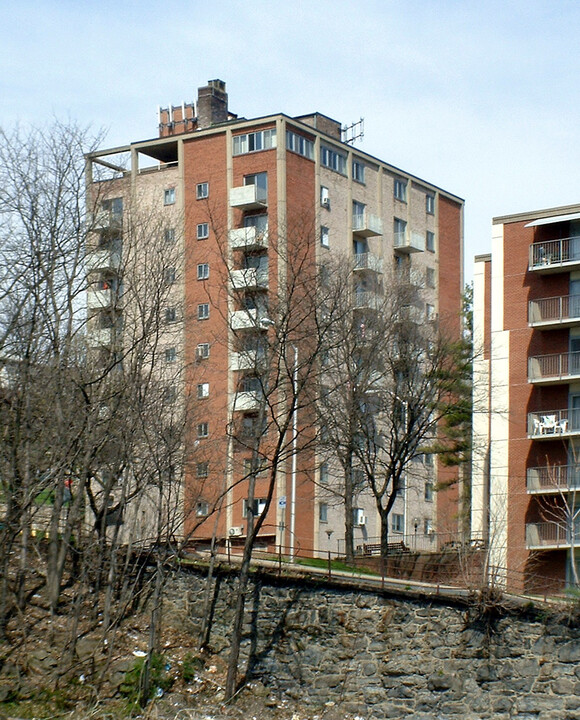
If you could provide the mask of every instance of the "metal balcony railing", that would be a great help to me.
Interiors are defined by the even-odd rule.
[[[354,233],[365,237],[372,236],[379,236],[383,235],[382,220],[380,217],[365,211],[364,213],[353,214],[352,219],[352,227]]]
[[[563,409],[529,413],[528,416],[528,437],[531,439],[550,439],[580,435],[580,409]]]
[[[530,326],[551,325],[570,325],[580,321],[580,295],[571,295],[567,296],[559,296],[529,301],[528,312],[528,321]]]
[[[527,491],[531,494],[543,494],[565,492],[580,490],[580,464],[574,465],[559,465],[532,467],[527,469]]]
[[[369,270],[373,272],[381,274],[383,271],[383,260],[374,254],[369,252],[364,253],[359,253],[354,255],[353,270]]]
[[[575,378],[580,378],[580,352],[562,353],[530,357],[528,360],[528,381],[534,383],[542,383],[563,381]]]
[[[529,264],[530,271],[549,272],[557,272],[561,270],[563,266],[568,267],[572,265],[580,264],[580,237],[571,237],[566,238],[532,243],[530,247]]]
[[[562,522],[552,522],[532,523],[526,524],[526,545],[528,549],[580,547],[580,526],[577,522],[573,533],[571,523],[562,518]]]

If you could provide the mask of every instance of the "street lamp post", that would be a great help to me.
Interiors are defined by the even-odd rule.
[[[330,543],[331,537],[333,533],[333,530],[326,529],[326,533],[328,538],[328,575],[329,581],[331,578],[331,556]]]

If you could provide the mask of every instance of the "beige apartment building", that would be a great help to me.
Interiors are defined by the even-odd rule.
[[[247,469],[252,457],[248,444],[235,439],[255,435],[259,409],[252,370],[261,348],[260,334],[274,332],[271,308],[287,278],[292,258],[303,252],[310,272],[331,257],[346,258],[353,285],[353,312],[368,310],[384,290],[384,279],[397,266],[404,266],[421,291],[417,322],[440,318],[452,333],[459,334],[463,274],[463,201],[458,197],[360,150],[355,143],[345,143],[341,124],[319,113],[294,117],[279,113],[249,120],[230,113],[224,82],[214,79],[198,91],[197,101],[159,110],[158,137],[92,153],[87,158],[89,181],[103,216],[88,256],[89,286],[88,301],[90,345],[108,353],[115,341],[125,343],[135,329],[130,306],[115,308],[116,288],[123,288],[123,257],[132,252],[135,264],[150,267],[153,254],[146,238],[152,227],[167,249],[163,256],[166,283],[155,362],[166,393],[178,404],[186,396],[191,404],[192,463],[185,476],[182,531],[191,536],[191,542],[202,548],[214,532],[215,516],[211,511],[218,494],[225,498],[216,528],[219,540],[232,546],[243,542],[246,530]],[[272,550],[279,545],[306,553],[344,550],[344,508],[333,499],[332,488],[339,482],[333,461],[312,444],[279,467],[275,493],[259,537],[259,545]],[[458,485],[436,494],[435,485],[453,478],[453,472],[426,458],[418,458],[404,491],[392,511],[392,536],[420,549],[434,549],[435,533],[452,533],[457,529]],[[363,491],[355,499],[355,547],[379,537],[378,517],[372,498]],[[260,513],[262,481],[258,476],[255,493],[255,512]],[[300,433],[306,415],[298,413],[294,432]],[[303,358],[300,345],[294,351]]]

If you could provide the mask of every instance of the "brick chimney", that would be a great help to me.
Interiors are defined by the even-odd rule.
[[[226,122],[229,118],[228,109],[228,96],[226,92],[226,83],[218,79],[208,81],[207,86],[198,88],[197,113],[197,129],[204,129],[220,123]]]

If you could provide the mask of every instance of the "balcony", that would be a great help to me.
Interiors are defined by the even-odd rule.
[[[231,207],[243,210],[249,210],[263,208],[267,206],[267,199],[266,192],[261,188],[254,184],[232,188],[230,189],[229,200]]]
[[[229,240],[231,249],[244,249],[248,250],[268,247],[268,231],[260,231],[255,227],[245,227],[236,229],[229,231]]]
[[[424,252],[426,247],[426,239],[424,234],[415,231],[411,232],[407,230],[400,232],[395,232],[394,237],[394,250],[401,253],[407,253]]]
[[[233,411],[251,412],[249,411],[258,411],[260,406],[260,401],[261,393],[258,391],[242,391],[235,394]]]
[[[114,337],[114,332],[113,328],[96,328],[88,332],[88,342],[91,347],[95,347],[108,346],[112,345]]]
[[[98,309],[110,307],[113,303],[114,299],[114,295],[111,289],[104,290],[94,289],[87,290],[87,302],[88,308],[94,309]]]
[[[259,361],[257,350],[244,350],[236,353],[232,353],[230,361],[230,366],[232,371],[240,371],[253,370],[257,368]]]
[[[360,236],[366,237],[383,235],[382,220],[380,217],[365,211],[364,213],[353,214],[352,221],[352,225],[353,233]]]
[[[102,249],[98,250],[92,250],[86,253],[85,264],[86,272],[105,271],[118,271],[121,263],[121,256],[119,252],[113,250]]]
[[[232,289],[237,290],[243,290],[268,289],[268,269],[248,268],[245,269],[235,270],[231,272],[231,281]]]
[[[528,312],[528,322],[531,327],[558,327],[574,325],[580,322],[580,295],[573,295],[569,296],[559,296],[529,301]]]
[[[377,310],[381,306],[382,300],[381,296],[375,292],[369,291],[355,291],[353,298],[353,309],[372,309]]]
[[[574,352],[530,357],[528,360],[528,381],[535,384],[542,385],[571,381],[575,379],[580,379],[580,352]]]
[[[562,410],[556,410],[531,413],[528,414],[528,426],[527,431],[529,439],[542,440],[552,440],[560,438],[574,437],[580,435],[580,409],[574,409],[572,410],[564,409]]]
[[[101,210],[93,214],[92,221],[93,229],[103,231],[103,230],[116,231],[122,228],[123,217],[121,213],[108,210]]]
[[[266,330],[271,323],[265,311],[263,310],[259,311],[255,309],[245,309],[232,312],[230,318],[231,327],[234,331],[238,330],[253,329]]]
[[[529,270],[541,274],[547,274],[580,269],[580,237],[567,238],[533,243],[530,247],[529,266]]]
[[[526,525],[526,546],[528,550],[541,549],[565,549],[573,547],[580,547],[580,527],[576,527],[575,532],[571,532],[570,523],[563,519],[561,523],[555,522],[531,523]]]
[[[530,494],[552,494],[563,493],[580,490],[580,465],[561,465],[545,466],[528,468],[527,473],[527,492]]]
[[[365,253],[359,253],[354,255],[353,269],[356,271],[369,271],[382,274],[383,270],[383,260],[372,253],[369,252]]]

